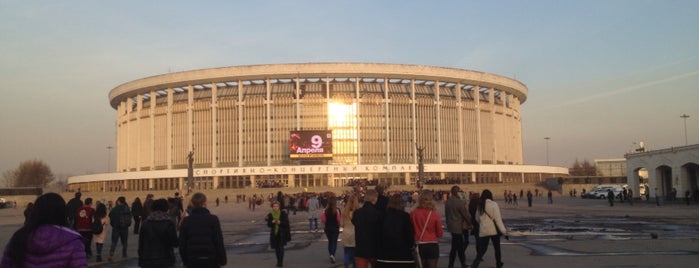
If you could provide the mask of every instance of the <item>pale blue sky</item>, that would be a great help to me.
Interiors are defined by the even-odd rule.
[[[522,107],[525,164],[546,165],[545,137],[549,136],[550,165],[569,167],[576,159],[622,158],[635,142],[644,141],[648,147],[657,149],[685,144],[682,114],[689,114],[687,129],[690,144],[699,143],[699,1],[280,1],[210,1],[203,3],[188,1],[0,1],[0,172],[14,168],[22,161],[35,158],[46,161],[57,174],[74,175],[107,171],[108,145],[114,145],[115,112],[108,104],[107,93],[121,83],[166,72],[239,65],[302,62],[378,62],[444,66],[488,72],[515,78],[528,86],[530,95]]]

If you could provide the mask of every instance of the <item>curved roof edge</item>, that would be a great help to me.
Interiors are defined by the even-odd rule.
[[[201,84],[225,82],[230,82],[234,80],[247,80],[284,78],[295,77],[301,74],[305,77],[314,76],[320,78],[327,76],[340,77],[378,77],[426,80],[433,79],[443,81],[467,83],[484,87],[493,87],[510,93],[516,96],[524,103],[527,97],[528,89],[524,84],[516,80],[499,75],[476,71],[455,68],[419,65],[375,63],[291,63],[289,64],[273,64],[236,66],[202,69],[156,75],[127,82],[116,87],[109,92],[109,99],[111,106],[115,109],[122,100],[134,95],[149,93],[153,90],[161,90],[166,88],[186,86],[192,84]]]

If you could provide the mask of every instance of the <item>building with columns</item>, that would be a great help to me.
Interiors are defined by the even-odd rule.
[[[520,105],[526,101],[528,90],[521,82],[495,74],[452,68],[412,65],[365,63],[305,63],[240,66],[206,69],[163,74],[127,82],[111,90],[109,94],[110,105],[116,110],[116,172],[69,177],[69,188],[93,191],[113,190],[251,188],[268,185],[289,187],[342,186],[353,180],[374,180],[395,185],[415,185],[418,173],[418,147],[422,148],[426,179],[453,179],[461,183],[534,182],[547,177],[567,175],[567,168],[523,165]],[[332,159],[317,160],[291,159],[289,152],[289,133],[296,130],[332,131]],[[194,152],[194,183],[186,186],[188,152]]]
[[[644,185],[648,185],[650,197],[656,197],[655,189],[657,188],[659,197],[669,197],[673,188],[677,190],[677,197],[682,198],[687,190],[693,191],[699,186],[698,182],[699,174],[699,144],[690,145],[663,149],[629,153],[625,155],[627,171],[627,184],[633,189],[635,193],[639,193],[640,187]]]

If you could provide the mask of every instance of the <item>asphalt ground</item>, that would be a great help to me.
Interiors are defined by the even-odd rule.
[[[661,206],[656,206],[654,200],[617,203],[612,207],[604,200],[597,200],[566,197],[555,197],[553,204],[547,204],[546,197],[537,197],[530,208],[520,198],[518,206],[504,203],[502,199],[496,199],[501,208],[505,224],[510,231],[510,241],[502,241],[503,262],[509,267],[699,267],[699,204],[686,205],[680,202],[666,202]],[[219,205],[209,204],[209,209],[221,219],[228,260],[228,267],[275,267],[276,262],[273,251],[268,246],[268,229],[262,220],[269,211],[268,203],[251,212],[246,204],[230,201]],[[343,267],[341,259],[343,249],[339,241],[336,255],[338,262],[334,264],[329,261],[325,236],[322,232],[309,232],[306,211],[290,215],[293,241],[286,246],[285,267]],[[0,209],[0,244],[5,245],[23,221],[22,209]],[[96,263],[93,256],[89,261],[89,267],[137,267],[137,236],[131,234],[128,245],[128,258],[122,259],[118,254],[113,262]],[[440,240],[440,257],[438,267],[447,267],[450,247],[450,234],[446,232]],[[486,253],[481,267],[495,267],[492,245]],[[467,262],[471,262],[476,255],[473,237],[467,249]],[[107,228],[108,233],[103,256],[108,252],[111,229]],[[443,219],[443,202],[438,202],[438,208]]]

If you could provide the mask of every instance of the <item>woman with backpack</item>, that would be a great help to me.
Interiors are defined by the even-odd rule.
[[[153,202],[151,212],[148,217],[144,219],[139,237],[138,246],[138,263],[140,267],[145,268],[152,267],[156,268],[165,267],[174,267],[176,259],[175,260],[174,248],[178,246],[178,239],[175,224],[169,217],[167,213],[168,207],[168,201],[165,199],[158,199]]]

